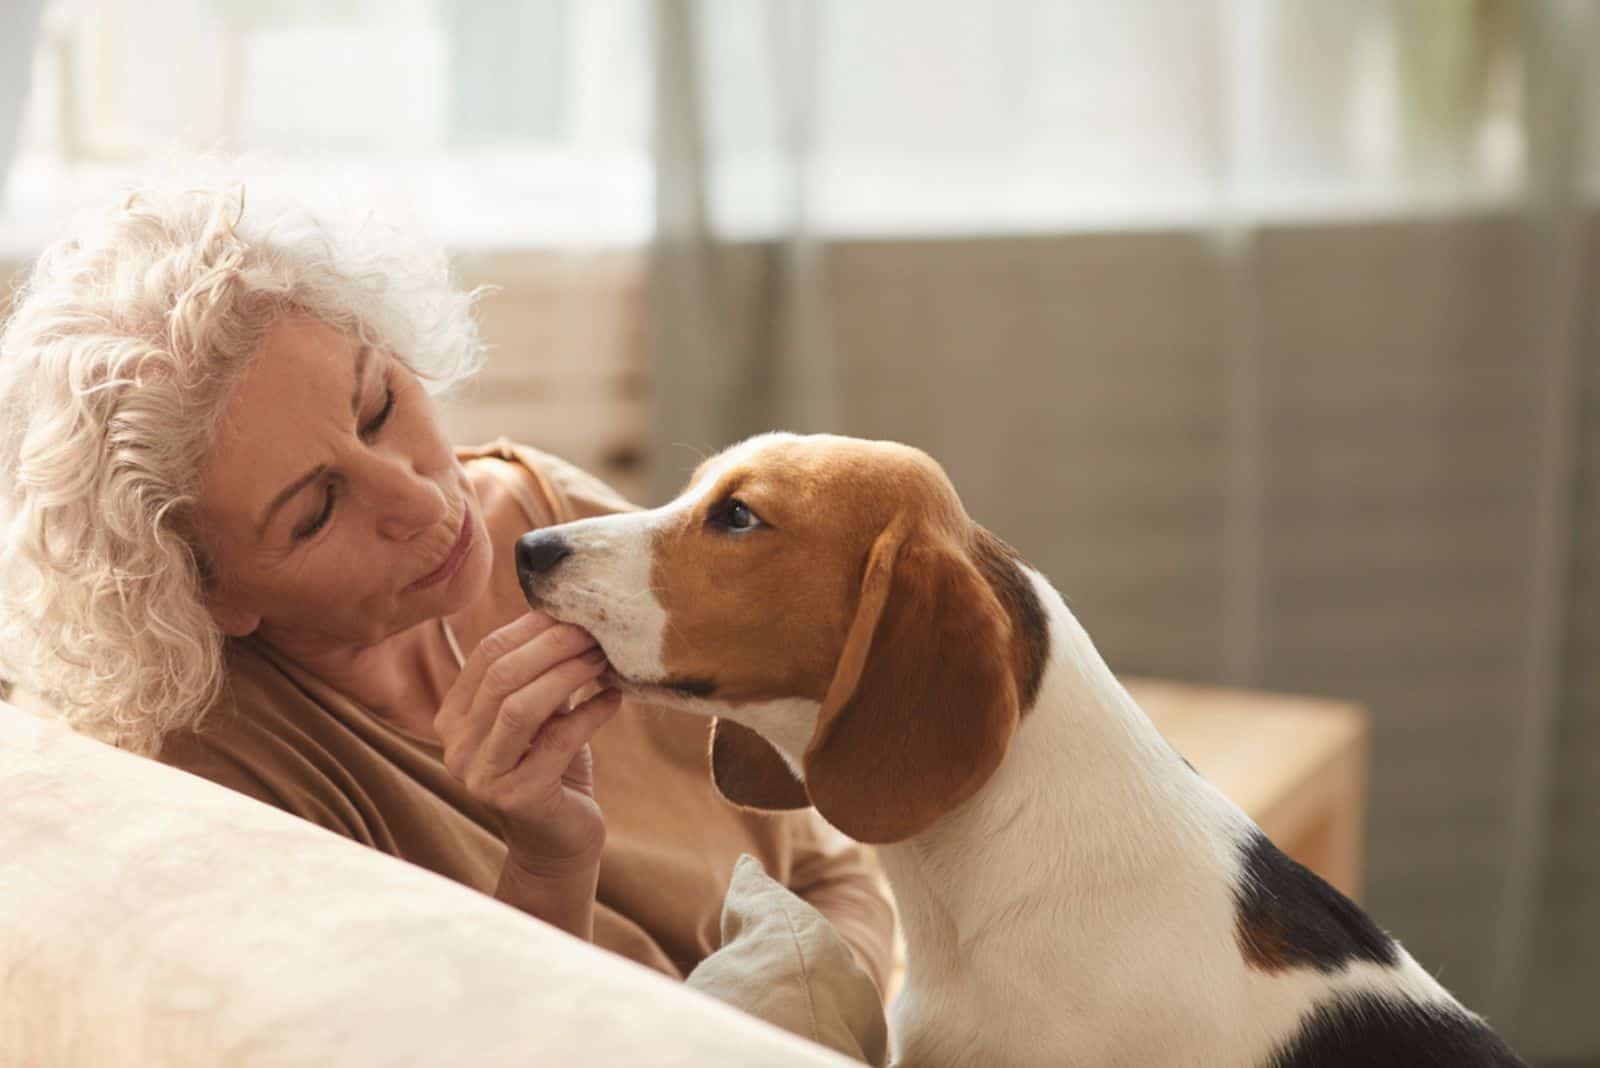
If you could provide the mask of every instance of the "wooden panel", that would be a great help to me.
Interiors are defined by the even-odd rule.
[[[1580,420],[1569,582],[1567,592],[1563,684],[1552,773],[1551,816],[1546,845],[1547,862],[1525,1004],[1528,1033],[1541,1036],[1541,1047],[1554,1056],[1593,1055],[1600,1047],[1600,1015],[1593,1010],[1600,997],[1600,834],[1596,830],[1596,816],[1600,811],[1600,615],[1600,301],[1588,299],[1582,340],[1579,389]],[[1584,293],[1600,292],[1600,216],[1591,216],[1588,225]]]
[[[655,387],[646,363],[643,314],[643,256],[629,251],[479,254],[457,260],[463,285],[493,287],[479,303],[481,333],[491,353],[482,373],[445,407],[446,424],[454,440],[470,444],[504,435],[560,455],[599,476],[632,500],[645,501],[652,482],[651,432]]]
[[[1533,530],[1528,489],[1537,433],[1537,377],[1526,364],[1528,247],[1517,219],[1510,217],[1267,230],[1259,239],[1266,434],[1263,566],[1265,686],[1293,691],[1332,692],[1358,700],[1372,711],[1372,831],[1368,860],[1370,899],[1384,923],[1468,1002],[1480,1005],[1494,961],[1494,918],[1501,902],[1513,785],[1503,770],[1516,742]]]

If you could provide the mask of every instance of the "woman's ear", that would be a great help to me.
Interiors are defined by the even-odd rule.
[[[811,803],[803,786],[788,763],[773,746],[754,731],[732,720],[717,718],[712,723],[710,750],[712,777],[717,790],[728,800],[745,807],[766,810],[787,810],[809,807]]]
[[[1018,722],[1019,710],[1007,617],[993,590],[968,557],[968,547],[952,534],[919,531],[902,536],[898,521],[880,535],[870,555],[850,635],[805,759],[805,789],[823,817],[850,837],[865,843],[895,842],[917,834],[976,792],[997,769]]]

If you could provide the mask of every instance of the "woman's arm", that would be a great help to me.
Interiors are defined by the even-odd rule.
[[[599,867],[598,859],[593,863],[576,865],[570,870],[530,871],[508,855],[493,897],[502,902],[554,925],[586,941],[593,941],[594,909]]]

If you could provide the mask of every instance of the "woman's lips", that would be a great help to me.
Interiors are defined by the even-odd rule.
[[[448,579],[456,573],[472,547],[473,539],[472,514],[470,508],[464,509],[461,531],[444,561],[435,569],[417,580],[407,587],[408,592],[426,588]]]

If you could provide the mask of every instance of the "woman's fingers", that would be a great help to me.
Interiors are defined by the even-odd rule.
[[[615,689],[604,689],[565,715],[552,717],[533,738],[533,743],[513,771],[518,782],[541,783],[562,779],[578,754],[622,706],[622,692]]]
[[[493,632],[479,644],[448,693],[435,720],[447,770],[493,813],[510,852],[523,866],[597,856],[604,839],[604,819],[593,797],[592,761],[585,743],[617,711],[621,694],[605,690],[567,712],[568,703],[593,684],[607,666],[604,654],[587,631],[534,611]]]
[[[557,621],[546,613],[534,610],[497,629],[482,639],[465,661],[460,675],[447,694],[435,718],[435,728],[442,736],[469,713],[488,669],[502,658],[527,646],[534,638],[558,625]]]
[[[547,734],[565,734],[574,713],[565,713],[566,703],[573,693],[600,675],[606,663],[603,651],[596,647],[555,665],[502,701],[472,762],[468,775],[477,774],[492,783],[517,767],[531,747]]]
[[[542,613],[535,614],[542,618],[529,624],[524,617],[486,637],[450,690],[434,726],[446,748],[447,768],[459,777],[480,748],[510,700],[561,663],[596,646],[593,637],[576,625],[556,623]],[[515,697],[519,707],[512,713],[524,721],[542,720],[545,710],[528,707],[526,695]]]

